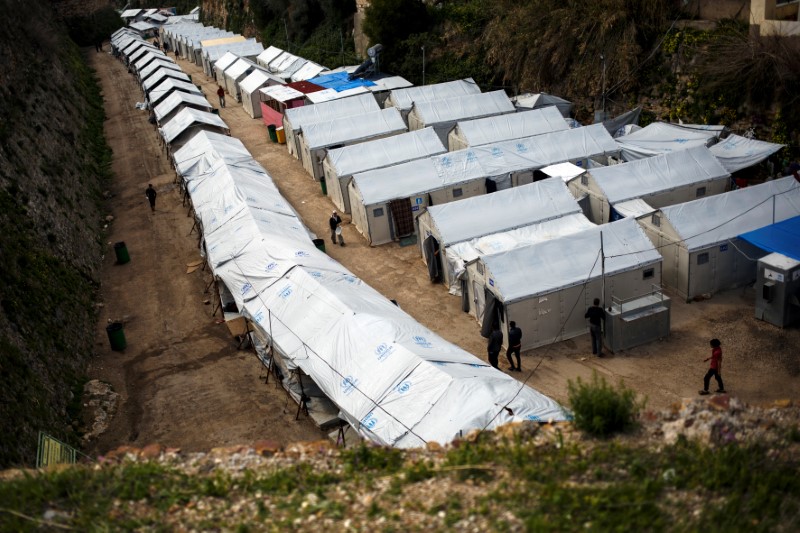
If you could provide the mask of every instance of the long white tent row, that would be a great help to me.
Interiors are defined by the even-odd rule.
[[[350,202],[353,223],[360,233],[373,245],[388,243],[415,233],[413,217],[420,215],[427,207],[534,182],[534,173],[547,166],[567,162],[586,168],[590,159],[600,162],[619,153],[617,146],[601,123],[590,126],[566,130],[471,148],[354,175],[349,187]]]
[[[340,118],[364,114],[381,110],[375,99],[369,92],[363,94],[344,99],[287,109],[284,115],[283,124],[289,153],[300,159],[300,138],[304,127],[315,123],[329,121]]]
[[[394,90],[393,89],[384,102],[384,107],[395,107],[401,111],[402,117],[406,120],[415,103],[420,104],[433,101],[454,98],[465,95],[482,93],[479,87],[470,77],[466,79]]]
[[[164,68],[181,71],[180,67],[169,57],[165,57],[163,58],[157,59],[136,73],[141,83],[145,82],[151,75]]]
[[[143,90],[148,93],[164,80],[170,78],[187,82],[191,82],[191,78],[181,71],[168,68],[162,68],[154,73],[142,82],[142,86]]]
[[[754,165],[761,162],[785,146],[781,144],[773,143],[748,138],[733,134],[731,134],[723,140],[712,146],[710,149],[727,171],[732,173]]]
[[[791,176],[714,196],[667,207],[638,219],[664,258],[663,284],[688,300],[703,294],[710,294],[749,283],[756,278],[756,260],[766,253],[739,239],[739,235],[800,215],[800,184]]]
[[[470,146],[477,146],[514,139],[529,137],[541,134],[570,129],[555,105],[544,108],[530,111],[499,115],[471,120],[459,121],[448,135],[448,147],[450,151],[454,151],[466,148]]]
[[[241,42],[219,44],[203,48],[202,54],[203,68],[206,75],[211,78],[215,77],[215,67],[217,60],[229,52],[233,53],[238,57],[254,60],[263,50],[263,45],[255,39],[251,38]]]
[[[566,415],[558,404],[436,335],[314,246],[310,238],[299,238],[296,231],[284,232],[285,225],[272,223],[291,216],[271,210],[270,201],[258,207],[247,204],[262,197],[272,197],[276,188],[269,176],[252,158],[245,163],[245,152],[230,140],[202,132],[175,154],[176,169],[182,173],[202,226],[208,264],[217,278],[228,288],[240,312],[253,323],[258,334],[267,339],[272,354],[282,358],[291,369],[298,368],[308,375],[341,410],[341,415],[362,436],[380,444],[401,447],[418,447],[432,441],[446,443],[476,428],[492,428],[515,420],[563,420]],[[260,177],[247,180],[249,190],[238,190],[242,164]],[[223,191],[218,182],[227,181],[232,191]],[[221,181],[208,176],[222,173],[227,177]]]
[[[592,169],[569,182],[569,186],[576,197],[588,196],[585,215],[599,225],[620,217],[614,206],[632,200],[641,199],[655,209],[725,192],[729,189],[730,175],[708,148],[701,145],[681,151],[666,153],[625,163]]]
[[[155,117],[158,124],[163,127],[166,123],[184,108],[189,107],[210,113],[213,111],[213,107],[203,95],[197,94],[192,94],[181,91],[174,91],[168,96],[158,105],[154,109]]]
[[[354,174],[386,167],[447,152],[446,148],[431,127],[413,131],[328,151],[323,163],[324,178],[328,195],[336,207],[345,213],[350,213],[348,186]]]
[[[613,298],[620,300],[649,295],[661,280],[661,257],[636,221],[632,219],[623,219],[608,224],[495,254],[484,255],[468,267],[477,316],[484,330],[489,323],[498,323],[507,340],[508,323],[513,320],[525,333],[522,340],[522,351],[575,337],[586,333],[585,310],[596,297],[609,306]]]
[[[174,152],[189,140],[197,130],[208,130],[223,133],[229,133],[229,129],[226,123],[216,114],[203,111],[190,107],[185,107],[159,129],[164,142],[169,148],[170,152]]]
[[[566,215],[581,213],[581,208],[561,178],[550,178],[544,180],[484,195],[439,205],[430,206],[418,219],[421,252],[429,270],[432,281],[442,281],[453,293],[457,292],[459,275],[464,271],[464,258],[450,252],[453,245],[489,235],[543,222]]]
[[[708,147],[715,144],[724,130],[724,126],[680,125],[659,122],[651,124],[628,135],[621,136],[616,139],[620,147],[622,156],[625,161],[631,161],[673,151],[679,151],[698,146]]]

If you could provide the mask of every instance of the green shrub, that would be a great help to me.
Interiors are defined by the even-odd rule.
[[[590,383],[585,383],[578,377],[575,382],[568,380],[568,397],[571,408],[574,414],[574,423],[580,429],[594,436],[605,437],[615,433],[625,431],[635,426],[637,416],[644,403],[637,402],[635,392],[625,387],[622,382],[615,388],[608,384],[605,379],[594,372]]]

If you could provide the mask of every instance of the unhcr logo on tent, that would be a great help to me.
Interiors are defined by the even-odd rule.
[[[345,275],[344,277],[345,281],[346,281],[352,284],[356,282],[356,278],[354,276],[350,275]]]
[[[517,143],[516,146],[516,151],[519,153],[524,153],[528,151],[528,149],[526,145],[522,143]]]
[[[447,167],[453,166],[452,165],[452,160],[450,156],[445,156],[440,159],[442,166]]]
[[[292,293],[293,292],[291,286],[287,286],[281,290],[278,294],[278,296],[284,299],[287,299]]]
[[[317,278],[322,278],[323,276],[321,272],[317,271],[311,271],[310,274],[312,277]]]
[[[241,287],[240,292],[242,296],[246,295],[252,288],[252,284],[248,282]]]
[[[491,153],[493,157],[498,158],[502,156],[503,155],[503,151],[500,149],[496,147],[494,147],[491,149]]]
[[[275,261],[271,262],[267,265],[265,270],[268,272],[269,272],[275,269],[278,265]]]
[[[310,254],[306,251],[303,250],[299,250],[295,252],[295,257],[310,257]]]
[[[540,422],[541,420],[541,418],[536,415],[532,414],[528,414],[525,418],[525,420]]]
[[[471,163],[475,163],[477,161],[477,157],[474,151],[470,150],[469,150],[466,155],[467,156],[466,158],[467,162]]]
[[[358,380],[351,376],[347,376],[342,380],[341,385],[342,392],[345,396],[351,394],[358,384]]]
[[[259,324],[263,322],[264,318],[264,312],[262,309],[255,314],[254,319]]]
[[[411,388],[412,383],[407,380],[402,382],[396,386],[396,390],[400,395],[405,394],[409,392]]]
[[[375,417],[373,412],[369,412],[361,421],[362,426],[370,430],[374,429],[378,423],[378,419]]]
[[[414,336],[413,339],[414,343],[424,348],[431,348],[432,344],[423,336]]]
[[[386,343],[382,343],[376,347],[375,352],[378,361],[381,362],[387,359],[395,350],[394,346],[391,346]]]

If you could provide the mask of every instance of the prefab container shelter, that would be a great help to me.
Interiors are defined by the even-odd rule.
[[[276,59],[285,52],[281,49],[274,46],[270,46],[259,54],[256,59],[256,62],[264,68],[268,68],[270,63]]]
[[[291,81],[294,82],[305,81],[318,76],[329,70],[327,68],[311,61],[308,61],[291,76]]]
[[[426,85],[392,90],[384,102],[384,107],[395,107],[400,110],[403,117],[406,122],[409,113],[415,103],[421,103],[458,97],[469,94],[480,94],[481,90],[471,77],[462,80],[458,80],[436,84]]]
[[[258,68],[255,63],[246,59],[240,58],[224,71],[224,87],[227,93],[234,97],[237,102],[240,101],[241,97],[239,90],[238,83],[246,77],[252,72]]]
[[[408,124],[409,130],[415,130],[427,127],[433,127],[444,144],[447,144],[447,137],[451,129],[460,121],[514,112],[515,108],[503,90],[499,90],[487,93],[473,94],[429,102],[416,102],[408,115]]]
[[[586,216],[599,225],[622,217],[614,208],[617,204],[640,198],[655,209],[725,192],[729,187],[730,175],[706,147],[698,146],[683,151],[671,152],[629,162],[590,170],[570,181],[569,186],[576,197],[587,196]]]
[[[623,219],[603,226],[599,226],[576,233],[499,253],[483,256],[470,267],[470,279],[475,285],[477,316],[484,332],[497,322],[507,342],[509,321],[515,321],[523,331],[522,351],[578,336],[588,332],[584,311],[598,297],[604,307],[613,299],[624,300],[651,294],[661,280],[661,257],[636,221],[632,219]]]
[[[154,109],[155,116],[158,124],[162,127],[172,118],[184,108],[189,107],[207,112],[212,112],[213,107],[203,95],[197,94],[192,94],[180,91],[174,91],[168,96],[158,105]]]
[[[380,139],[328,151],[323,163],[323,171],[328,196],[337,208],[345,213],[350,213],[348,186],[354,174],[390,166],[448,152],[431,127]]]
[[[700,295],[714,293],[750,283],[756,279],[756,261],[766,253],[740,239],[739,235],[800,215],[800,184],[792,176],[779,179],[713,196],[663,208],[638,220],[664,258],[663,284],[688,300]]]
[[[620,146],[622,156],[625,161],[631,161],[673,151],[681,151],[692,147],[701,146],[709,147],[717,141],[723,130],[717,129],[703,129],[696,127],[656,122],[649,125],[630,134],[619,137],[616,140]]]
[[[306,105],[306,100],[305,95],[311,92],[322,90],[322,88],[309,82],[296,82],[288,85],[274,85],[260,89],[258,95],[260,100],[259,105],[263,122],[268,125],[282,126],[285,113],[289,109],[300,107]]]
[[[300,135],[304,125],[373,112],[380,109],[372,95],[368,93],[343,100],[298,107],[286,110],[283,119],[283,125],[289,152],[299,159],[300,152]]]
[[[162,53],[157,53],[148,51],[148,52],[138,58],[134,64],[133,62],[133,67],[134,71],[138,73],[144,69],[154,61],[159,60],[165,60],[166,56]]]
[[[166,78],[163,82],[153,89],[152,89],[148,95],[148,101],[151,109],[153,109],[165,98],[174,91],[181,91],[190,93],[203,95],[202,91],[194,85],[190,83],[170,78]]]
[[[226,51],[221,57],[214,62],[213,69],[213,77],[220,85],[224,85],[224,71],[239,59],[239,56],[230,51]]]
[[[581,214],[581,208],[563,181],[558,178],[549,178],[541,181],[488,194],[428,207],[417,219],[420,249],[432,280],[442,282],[449,288],[456,280],[456,275],[463,270],[463,260],[456,255],[449,255],[450,247],[456,244],[492,234],[507,231],[571,214]]]
[[[166,79],[173,79],[183,81],[189,83],[191,82],[191,78],[181,71],[167,68],[162,68],[154,73],[146,80],[142,83],[142,87],[145,93],[148,93]]]
[[[285,52],[269,63],[268,70],[274,75],[284,80],[284,83],[291,81],[291,76],[301,68],[307,61],[307,60],[287,52]]]
[[[541,109],[525,112],[512,113],[458,122],[448,135],[448,147],[451,152],[473,146],[479,146],[487,144],[569,129],[568,125],[555,107],[549,107]]]
[[[174,63],[170,58],[167,57],[155,60],[138,72],[140,83],[144,83],[148,78],[159,70],[163,68],[181,71],[180,66]]]
[[[137,72],[141,70],[149,62],[142,62],[143,58],[147,57],[160,58],[164,58],[167,56],[161,51],[156,48],[147,46],[142,46],[128,56],[129,63],[132,64]]]
[[[265,87],[279,85],[282,81],[261,69],[254,69],[250,74],[239,83],[241,94],[241,100],[245,111],[253,118],[260,118],[262,115],[262,109],[260,103],[260,89]]]
[[[394,135],[407,131],[406,126],[401,117],[399,111],[389,108],[366,114],[339,118],[331,121],[314,123],[304,127],[300,145],[301,159],[306,170],[317,181],[322,180],[324,175],[322,165],[328,149],[341,147],[360,143],[370,140]]]
[[[252,38],[244,41],[225,45],[220,45],[209,47],[203,49],[203,69],[207,76],[214,77],[218,80],[222,78],[216,78],[216,72],[214,68],[216,61],[230,51],[239,58],[254,60],[263,49],[263,45]]]
[[[164,142],[169,148],[170,153],[173,153],[187,142],[193,135],[202,130],[228,134],[229,130],[228,126],[218,115],[187,107],[183,109],[178,113],[167,123],[160,130]]]

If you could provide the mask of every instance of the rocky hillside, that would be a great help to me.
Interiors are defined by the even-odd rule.
[[[104,140],[102,99],[92,75],[49,2],[41,0],[26,2],[23,10],[15,0],[1,0],[0,9],[4,14],[5,28],[0,35],[0,233],[0,435],[0,465],[34,464],[38,431],[45,431],[69,441],[72,419],[77,417],[77,407],[86,363],[92,352],[95,327],[94,296],[102,244],[100,235],[103,182],[108,178],[110,154]]]
[[[797,531],[800,526],[800,480],[796,475],[800,453],[799,408],[784,404],[767,409],[744,406],[723,394],[707,400],[689,400],[665,413],[646,413],[637,431],[611,440],[591,440],[568,424],[542,425],[526,423],[502,427],[495,433],[475,433],[445,448],[433,442],[426,449],[405,451],[359,445],[344,450],[327,441],[295,444],[282,449],[269,442],[189,454],[154,444],[141,449],[123,448],[110,453],[97,464],[33,473],[10,471],[0,474],[0,531],[47,529],[101,530],[260,531],[296,530],[397,531]]]

